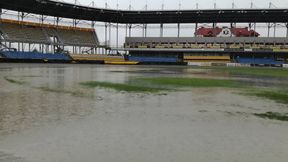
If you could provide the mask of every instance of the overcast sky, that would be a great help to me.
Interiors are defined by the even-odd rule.
[[[179,9],[179,2],[181,2],[181,9],[196,9],[196,3],[198,3],[200,9],[210,9],[214,8],[214,3],[216,3],[218,8],[232,8],[233,0],[94,0],[96,7],[104,8],[106,1],[110,9],[117,9],[117,1],[119,4],[119,9],[128,9],[130,4],[132,5],[134,10],[141,10],[145,9],[146,1],[149,10],[156,9],[161,9],[162,3],[163,3],[166,9]],[[253,9],[254,8],[268,8],[271,1],[273,3],[272,8],[288,8],[288,0],[234,0],[235,8],[250,8],[252,1],[254,5]],[[177,36],[176,24],[172,24],[175,28],[166,28],[170,25],[165,24],[164,29],[164,37],[173,37]],[[195,28],[192,26],[188,28],[184,28],[182,27],[180,35],[182,37],[193,37]],[[148,27],[148,37],[159,37],[160,35],[159,27],[153,28],[152,29],[150,24]],[[96,31],[101,42],[105,42],[104,35],[105,36],[104,27],[96,27]],[[263,36],[267,36],[267,27],[265,27],[265,24],[259,24],[256,30],[258,32]],[[281,37],[286,36],[286,28],[282,27],[277,27],[277,31],[275,31],[275,36]],[[119,33],[119,46],[123,45],[125,38],[125,29],[120,28]],[[132,33],[132,37],[142,36],[142,28],[133,28]],[[111,45],[114,46],[116,45],[116,28],[114,27],[111,34]],[[91,5],[92,0],[77,0],[77,4],[80,4],[86,6]],[[249,24],[236,24],[240,27],[247,27]],[[72,3],[76,0],[58,0]],[[219,26],[227,26],[227,24],[216,24]],[[200,24],[201,26],[206,24]],[[274,33],[273,30],[270,32]]]
[[[184,9],[191,9],[196,8],[196,3],[198,3],[200,9],[214,8],[214,3],[218,4],[217,5],[217,8],[231,8],[232,6],[233,1],[231,0],[94,0],[96,6],[99,7],[104,8],[105,6],[105,2],[107,2],[110,9],[111,8],[117,8],[117,1],[119,4],[119,8],[122,9],[128,9],[130,3],[132,5],[134,10],[139,10],[144,9],[145,5],[148,4],[148,9],[160,9],[163,3],[166,9],[178,9],[179,7],[179,1],[181,4],[181,8]],[[234,0],[234,1],[236,8],[249,8],[252,1],[253,3],[255,8],[268,8],[269,6],[269,2],[272,2],[273,6],[273,8],[288,8],[288,0]],[[84,5],[91,5],[92,0],[77,0],[78,3]],[[60,1],[64,1],[73,3],[76,1],[74,0],[58,0]]]

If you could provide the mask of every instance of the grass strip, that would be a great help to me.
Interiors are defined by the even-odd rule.
[[[262,68],[256,67],[235,67],[231,68],[216,68],[210,69],[219,72],[224,72],[236,75],[252,75],[256,76],[271,77],[288,77],[288,70],[283,68],[270,68],[260,67]]]
[[[268,90],[263,90],[265,91],[261,90],[255,90],[251,92],[247,92],[248,95],[251,95],[263,98],[267,98],[268,99],[273,100],[279,103],[288,104],[288,91],[284,91]]]
[[[260,113],[255,113],[254,115],[261,118],[275,120],[284,121],[288,121],[288,115],[287,113],[285,114],[274,112],[266,112],[268,113],[264,113],[258,114]]]
[[[147,82],[151,84],[162,85],[174,86],[183,87],[197,87],[201,88],[218,87],[224,87],[233,88],[240,87],[241,85],[239,82],[231,80],[212,79],[193,78],[185,78],[167,77],[160,77],[156,78],[139,78],[137,79],[143,82]]]
[[[99,87],[107,88],[112,89],[119,91],[132,92],[158,92],[165,89],[160,88],[156,88],[150,87],[140,85],[122,84],[118,83],[102,82],[94,81],[90,81],[88,82],[84,82],[80,83],[81,85],[92,88]]]

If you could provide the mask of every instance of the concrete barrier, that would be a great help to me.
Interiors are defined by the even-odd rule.
[[[221,66],[219,67],[225,67],[226,65],[226,63],[222,63],[218,62],[220,63],[213,63],[210,65],[215,66],[219,66],[217,67]]]
[[[196,67],[201,66],[201,63],[197,62],[188,62],[188,66],[198,66]]]
[[[212,66],[212,63],[208,62],[188,62],[188,66],[194,66],[203,67]]]
[[[288,68],[288,64],[283,64],[283,66],[282,64],[283,68]]]
[[[234,63],[227,63],[226,66],[229,67],[250,67],[251,65],[250,64],[246,64]]]
[[[238,63],[227,63],[226,66],[229,67],[239,67],[241,65]]]

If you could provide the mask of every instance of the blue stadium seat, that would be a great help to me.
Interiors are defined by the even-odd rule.
[[[280,65],[285,63],[282,61],[276,61],[275,59],[271,58],[246,58],[242,57],[244,58],[238,58],[236,59],[238,63],[244,64],[248,64],[263,65]]]
[[[31,60],[40,60],[57,61],[69,61],[71,60],[70,56],[69,56],[65,54],[57,54],[47,53],[47,54],[36,52],[19,52],[9,51],[6,51],[2,52],[2,54],[5,58],[10,59],[17,59],[22,60],[20,59]]]

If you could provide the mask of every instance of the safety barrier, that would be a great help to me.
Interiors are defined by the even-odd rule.
[[[210,62],[188,62],[188,66],[192,66],[201,67],[208,67],[212,66],[212,63]]]

